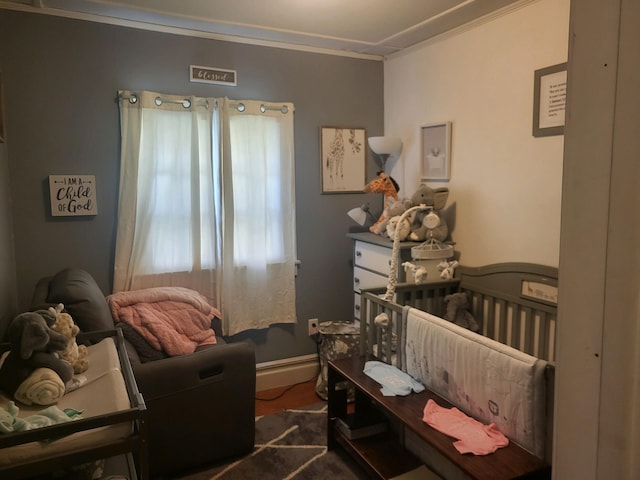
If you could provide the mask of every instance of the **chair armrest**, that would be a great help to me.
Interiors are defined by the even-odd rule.
[[[238,382],[244,384],[245,388],[252,385],[255,393],[255,375],[256,369],[254,348],[248,343],[242,342],[218,345],[203,349],[188,355],[177,356],[136,365],[134,367],[137,382],[145,400],[151,400],[167,396],[172,396],[184,391],[219,382],[232,383]]]

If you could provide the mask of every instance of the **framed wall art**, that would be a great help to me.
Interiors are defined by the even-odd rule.
[[[90,216],[97,215],[96,182],[94,175],[49,175],[49,181],[51,212],[52,216]]]
[[[444,122],[435,124],[425,125],[420,128],[421,152],[422,174],[422,180],[433,180],[448,181],[450,178],[450,157],[451,135],[451,122]]]
[[[342,127],[321,127],[321,154],[322,194],[343,193],[362,193],[366,178],[366,148],[365,144],[366,132],[364,128]]]
[[[566,103],[567,71],[567,63],[562,63],[534,71],[533,129],[533,136],[537,137],[557,135],[562,135],[564,131]]]

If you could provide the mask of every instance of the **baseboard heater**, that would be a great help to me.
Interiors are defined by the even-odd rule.
[[[301,356],[293,357],[260,363],[256,364],[256,391],[262,391],[307,381],[312,379],[319,374],[319,359],[317,354],[310,354]]]

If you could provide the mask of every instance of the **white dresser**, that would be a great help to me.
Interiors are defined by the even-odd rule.
[[[360,290],[377,287],[386,287],[390,270],[393,242],[388,238],[368,232],[362,233],[351,233],[346,236],[354,240],[354,267],[353,280],[354,302],[354,318],[360,320]],[[399,283],[405,281],[405,270],[400,266],[403,262],[411,260],[411,246],[420,245],[420,242],[400,242],[400,251],[399,266],[397,270]]]

